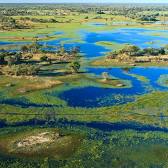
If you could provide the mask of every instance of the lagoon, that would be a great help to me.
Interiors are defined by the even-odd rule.
[[[168,91],[168,87],[166,87],[159,85],[157,81],[161,75],[166,74],[168,73],[168,68],[160,68],[150,67],[146,68],[140,67],[130,68],[129,72],[125,72],[125,70],[121,68],[88,68],[88,72],[92,74],[94,73],[95,75],[100,76],[102,72],[107,72],[112,76],[123,80],[127,80],[131,81],[132,87],[128,88],[103,88],[94,86],[78,87],[67,90],[63,92],[59,95],[59,97],[69,103],[67,104],[74,107],[85,107],[89,108],[94,107],[102,107],[115,105],[122,104],[132,101],[134,101],[135,96],[144,94],[149,93],[153,91]],[[150,81],[148,82],[144,81],[140,81],[138,78],[130,76],[129,74],[133,74],[140,75],[145,77]]]

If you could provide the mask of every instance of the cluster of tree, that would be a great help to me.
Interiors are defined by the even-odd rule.
[[[59,45],[61,46],[55,47],[57,48],[50,46],[45,47],[46,48],[50,49],[51,47],[51,50],[46,50],[42,48],[44,48],[44,46],[41,46],[41,50],[39,51],[43,54],[40,58],[41,61],[44,62],[49,62],[51,65],[52,61],[53,60],[49,57],[51,56],[48,56],[49,53],[53,55],[53,54],[55,55],[55,59],[58,60],[65,62],[68,62],[72,60],[80,58],[80,48],[78,47],[73,47],[69,49],[66,49],[63,45]]]
[[[138,20],[143,21],[147,21],[151,22],[152,20],[152,22],[159,21],[156,17],[155,15],[144,15],[142,16],[137,16],[140,18],[137,18]]]
[[[0,15],[9,16],[37,16],[41,15],[46,16],[53,16],[58,14],[59,13],[61,8],[62,13],[69,12],[73,12],[73,8],[71,7],[65,7],[65,5],[59,4],[61,5],[55,4],[45,4],[47,5],[39,4],[6,4],[8,5],[4,4],[0,6]]]
[[[1,18],[0,16],[0,25],[1,29],[5,29],[3,30],[10,29],[22,29],[29,28],[27,26],[20,24],[13,18],[11,17],[6,17],[2,16]]]
[[[97,11],[97,14],[105,14],[105,12],[101,10]]]
[[[56,53],[61,56],[64,56],[68,54],[70,56],[75,57],[79,56],[80,51],[80,47],[77,46],[75,47],[70,48],[69,50],[67,49],[62,45],[60,45],[57,50]]]
[[[53,18],[47,19],[35,18],[25,17],[21,17],[20,20],[27,21],[37,22],[44,23],[57,23],[58,21],[57,20]]]
[[[32,76],[38,74],[38,73],[40,70],[40,66],[28,64],[20,64],[16,65],[13,65],[4,67],[2,70],[2,74],[9,75],[14,76],[12,75],[19,76],[23,76],[21,75],[26,76]]]
[[[57,15],[61,13],[63,14],[76,13],[80,14],[81,13],[93,13],[102,14],[106,13],[114,15],[121,15],[126,16],[132,18],[139,18],[139,13],[149,12],[155,14],[157,13],[161,17],[162,13],[168,10],[168,6],[158,5],[159,4],[154,5],[140,4],[107,4],[81,4],[48,4],[44,5],[40,4],[24,4],[14,5],[16,4],[6,5],[5,4],[0,6],[0,15],[11,16],[35,16],[39,15],[52,16]]]
[[[26,64],[22,63],[22,58],[23,60],[22,53],[20,52],[8,52],[4,51],[6,52],[1,52],[0,55],[0,65],[3,65],[1,69],[1,73],[7,75],[16,75],[14,76],[27,75],[25,76],[35,75],[39,72],[40,68],[40,67],[36,65]]]
[[[0,53],[0,58],[1,72],[2,74],[11,75],[17,75],[15,76],[23,75],[28,76],[32,75],[36,75],[39,72],[40,68],[37,64],[33,65],[28,63],[29,64],[25,64],[24,62],[31,59],[31,58],[24,57],[24,53],[27,52],[25,53],[33,52],[31,53],[37,52],[37,51],[39,48],[39,44],[37,43],[33,43],[30,45],[26,45],[22,46],[21,51],[15,52],[10,52],[3,50]]]
[[[40,59],[41,62],[47,62],[51,65],[54,60],[58,61],[63,62],[68,64],[68,68],[71,73],[76,73],[79,71],[80,67],[79,58],[80,48],[78,47],[73,47],[69,49],[67,49],[62,45],[58,46],[56,50],[48,51],[44,49],[49,47],[45,45],[40,45],[37,41],[31,44],[27,44],[22,46],[20,51],[18,52],[11,52],[5,51],[5,50],[0,52],[0,65],[2,65],[1,72],[2,74],[15,75],[17,76],[22,75],[34,75],[38,73],[40,68],[37,64],[32,65],[30,62],[34,54],[38,54],[38,56],[41,56]],[[24,63],[26,62],[27,64]]]
[[[23,55],[27,53],[32,54],[32,55],[36,53],[40,53],[43,54],[40,59],[42,60],[40,61],[48,61],[49,59],[50,58],[45,55],[45,54],[50,53],[55,54],[56,57],[69,58],[78,58],[80,54],[79,55],[80,51],[80,47],[76,46],[77,47],[73,47],[69,49],[67,49],[62,45],[56,47],[52,46],[48,46],[45,44],[40,44],[36,41],[31,44],[27,44],[22,46],[21,49],[21,53],[23,53]]]
[[[24,53],[31,53],[31,54],[39,52],[43,46],[41,45],[36,41],[31,44],[23,45],[21,48],[21,52]]]
[[[59,45],[61,46],[57,47],[56,53],[56,57],[59,57],[61,61],[69,62],[68,63],[68,69],[69,69],[71,73],[78,73],[81,65],[80,64],[79,60],[78,62],[79,57],[80,49],[79,47],[73,47],[69,49],[69,50],[64,47],[65,46]],[[49,57],[45,55],[43,55],[40,59],[40,61],[44,62],[48,62],[50,64],[52,63],[52,59]]]
[[[168,54],[168,46],[166,46],[163,48],[164,47],[160,48],[149,48],[141,49],[137,46],[133,45],[126,45],[125,47],[117,51],[115,51],[108,53],[108,58],[113,58],[111,59],[117,58],[117,56],[121,55],[125,55],[123,54],[130,56],[155,56]]]
[[[73,73],[78,73],[81,65],[80,65],[79,61],[74,61],[72,62],[68,65],[68,66],[72,74]]]
[[[112,15],[122,15],[126,17],[128,17],[134,19],[145,21],[157,21],[157,17],[159,16],[163,16],[163,12],[165,12],[168,7],[168,6],[163,7],[162,5],[152,5],[136,4],[128,5],[120,5],[111,7],[111,9],[109,6],[109,10]]]
[[[8,65],[11,66],[9,65],[19,64],[20,63],[22,58],[22,54],[19,52],[9,52],[4,51],[0,52],[0,65]]]

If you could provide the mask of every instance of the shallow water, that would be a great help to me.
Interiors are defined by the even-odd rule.
[[[87,68],[87,73],[93,77],[93,78],[100,77],[103,72],[107,72],[112,78],[116,78],[126,81],[124,80],[128,81],[132,84],[130,86],[123,88],[112,88],[100,87],[102,85],[90,84],[86,77],[86,83],[84,79],[77,84],[75,83],[66,83],[58,88],[52,90],[52,92],[45,92],[45,96],[59,97],[61,99],[67,102],[68,105],[72,107],[83,107],[88,108],[101,107],[117,105],[123,104],[134,101],[137,95],[141,95],[155,91],[168,91],[168,86],[159,84],[159,80],[160,76],[168,74],[168,68],[164,68],[150,67],[146,68],[140,67],[135,67],[130,69],[127,71],[121,68]],[[61,106],[47,104],[48,102],[41,104],[32,103],[27,100],[22,98],[20,99],[4,99],[0,99],[0,103],[3,104],[18,106],[24,108],[39,108],[44,107],[48,108],[53,107],[59,107]],[[132,76],[130,75],[134,74],[145,77],[148,80],[141,80],[137,77]],[[83,86],[83,82],[85,82],[84,84]]]
[[[104,122],[88,122],[70,121],[57,121],[59,122],[54,122],[48,123],[48,126],[54,127],[55,125],[56,127],[63,126],[83,126],[85,127],[98,129],[104,131],[116,131],[129,130],[133,130],[141,132],[147,131],[151,131],[156,132],[154,131],[166,132],[166,133],[168,132],[168,128],[164,127],[155,126],[151,125],[147,125],[134,122],[118,122],[114,123]],[[32,120],[23,122],[19,122],[14,124],[6,124],[5,122],[1,121],[0,122],[0,128],[16,127],[21,126],[47,126],[47,121],[43,120],[33,119]]]
[[[103,56],[105,52],[111,51],[110,50],[110,49],[104,46],[98,45],[95,43],[103,41],[116,43],[117,45],[130,44],[136,45],[142,48],[151,47],[157,48],[166,45],[168,42],[168,36],[157,36],[153,34],[165,33],[168,34],[168,30],[158,30],[139,28],[115,28],[117,29],[102,31],[94,31],[94,32],[83,29],[76,32],[76,34],[79,38],[81,42],[71,42],[69,41],[74,41],[77,39],[75,38],[67,38],[53,39],[45,41],[41,41],[40,43],[42,44],[46,44],[52,46],[54,46],[56,51],[56,47],[63,43],[66,48],[70,48],[75,46],[79,46],[81,50],[81,54],[82,52],[87,58],[91,58],[101,56]],[[17,44],[25,44],[25,42],[6,42],[0,41],[0,45]],[[95,23],[90,23],[90,26],[100,27],[101,26],[105,26],[105,24]],[[62,32],[53,32],[55,33],[48,34],[48,36],[50,36],[58,34],[65,34]],[[38,36],[41,37],[47,36],[43,34],[42,34]]]
[[[95,73],[93,74],[100,76],[102,72],[107,72],[112,76],[122,79],[131,81],[133,87],[129,88],[105,88],[89,86],[89,87],[74,88],[63,92],[59,95],[60,98],[68,102],[68,105],[75,107],[99,107],[108,106],[127,103],[128,102],[134,101],[134,96],[141,95],[147,93],[149,93],[154,90],[163,91],[168,91],[168,87],[160,86],[157,82],[158,78],[159,80],[160,75],[167,74],[168,72],[168,68],[141,68],[135,67],[137,68],[133,68],[127,73],[140,75],[146,77],[149,81],[150,82],[141,81],[134,77],[127,75],[123,69],[119,68],[90,68],[87,70],[91,73]]]
[[[139,80],[138,79],[127,74],[120,68],[111,68],[113,69],[105,68],[87,68],[88,73],[94,74],[100,77],[102,72],[107,72],[111,75],[124,80],[129,80],[132,84],[132,88],[106,88],[94,86],[89,86],[83,87],[73,86],[65,90],[63,89],[61,93],[54,93],[58,91],[52,92],[52,96],[57,96],[67,102],[69,106],[78,107],[98,107],[109,106],[119,104],[123,104],[134,100],[135,95],[141,95],[156,90],[163,91],[167,91],[168,89],[167,87],[161,86],[157,83],[157,81],[161,75],[168,74],[168,68],[137,68],[137,67],[132,69],[127,73],[134,74],[144,76],[149,79],[149,83],[144,82]],[[63,42],[66,48],[70,48],[76,46],[80,46],[81,51],[87,59],[102,56],[106,52],[111,51],[107,47],[100,45],[95,44],[102,41],[111,42],[121,45],[128,43],[136,45],[142,48],[149,47],[160,47],[168,43],[168,37],[159,36],[153,35],[156,34],[163,33],[163,32],[168,34],[168,30],[156,30],[140,28],[118,28],[120,29],[107,30],[109,31],[90,32],[83,29],[76,32],[80,38],[82,42],[69,42],[76,39],[67,38],[63,38],[39,42],[47,45],[55,47],[55,51],[59,45]],[[3,103],[17,105],[25,107],[31,106],[35,106],[37,105],[26,103],[26,104],[20,101],[7,100],[2,102],[0,102]],[[105,25],[94,23],[90,26],[105,26]],[[64,32],[55,32],[49,35],[61,34]],[[20,44],[20,42],[16,43],[8,42],[11,44]],[[1,46],[7,42],[0,42]],[[54,48],[49,48],[52,50]]]
[[[166,45],[168,42],[168,37],[155,36],[153,34],[162,32],[163,34],[163,30],[152,30],[148,29],[140,28],[119,28],[121,29],[117,29],[105,31],[95,32],[91,32],[84,30],[80,30],[76,33],[81,39],[82,42],[77,42],[70,43],[67,41],[71,39],[65,38],[64,38],[56,40],[53,40],[42,42],[52,46],[56,46],[60,45],[61,42],[66,43],[63,45],[67,48],[70,48],[75,46],[79,46],[80,48],[82,53],[84,53],[85,57],[89,58],[101,56],[106,52],[110,51],[109,49],[104,46],[97,45],[96,42],[104,41],[117,43],[118,45],[125,44],[131,44],[136,45],[142,48],[151,47],[157,48]],[[164,30],[164,33],[168,34],[168,30]],[[96,23],[96,26],[103,26],[101,25],[97,25]],[[76,39],[72,39],[70,40],[74,40]]]
[[[95,43],[100,41],[104,41],[113,42],[121,44],[125,44],[127,43],[136,45],[142,48],[151,47],[161,47],[162,45],[166,45],[168,42],[168,38],[164,37],[155,36],[150,33],[156,33],[163,32],[160,30],[153,30],[138,28],[123,28],[121,29],[117,29],[110,31],[94,32],[83,32],[85,35],[84,41],[88,43]],[[166,33],[168,33],[168,31],[163,31]],[[149,43],[153,42],[152,43],[152,44]]]

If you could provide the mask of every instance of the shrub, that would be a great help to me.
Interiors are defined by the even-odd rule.
[[[44,62],[42,61],[46,62],[44,61],[48,61],[49,58],[46,56],[42,56],[40,59],[40,61]]]
[[[76,61],[69,64],[69,66],[70,68],[72,73],[77,73],[79,71],[80,67],[80,63]]]
[[[33,65],[27,64],[22,64],[18,65],[15,65],[7,66],[2,69],[2,73],[8,75],[22,76],[22,75],[26,76],[30,76],[35,75],[39,72],[40,68],[41,67]]]

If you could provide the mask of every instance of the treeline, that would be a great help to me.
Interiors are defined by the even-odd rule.
[[[155,21],[153,22],[158,21],[159,21],[157,18],[158,15],[139,15],[137,16],[133,16],[132,19],[137,19],[141,21]]]
[[[125,47],[117,51],[114,51],[107,54],[108,58],[114,59],[121,55],[125,55],[133,57],[144,56],[151,56],[166,55],[168,54],[168,46],[166,45],[165,47],[159,48],[147,48],[141,49],[137,46],[133,45],[126,45]]]
[[[8,5],[3,4],[5,5],[0,5],[0,15],[5,16],[37,16],[41,15],[46,16],[51,16],[56,15],[60,12],[60,8],[63,11],[71,12],[71,9],[65,8],[58,5],[52,4],[53,5],[45,4],[46,5],[38,4],[32,4],[34,5],[28,4],[6,4]]]
[[[11,29],[21,29],[30,28],[28,26],[21,24],[16,21],[17,20],[11,17],[9,17],[1,16],[0,19],[0,27],[2,30]]]
[[[10,4],[6,5],[1,5],[0,8],[0,15],[9,16],[25,16],[32,15],[30,16],[41,15],[52,16],[60,14],[60,11],[68,13],[78,12],[79,14],[82,13],[90,13],[105,14],[107,13],[113,15],[121,15],[126,16],[132,18],[137,18],[142,14],[146,12],[147,12],[151,13],[148,15],[153,16],[158,15],[160,16],[165,15],[168,10],[168,6],[166,5],[157,5],[131,4],[101,4],[103,5],[97,4],[46,4],[45,5],[41,4],[32,4],[34,5],[28,4],[22,4],[18,5],[14,4]]]
[[[57,20],[53,18],[47,19],[43,19],[39,18],[41,19],[37,18],[23,17],[21,17],[20,20],[25,21],[39,22],[42,23],[57,23],[58,21]]]

